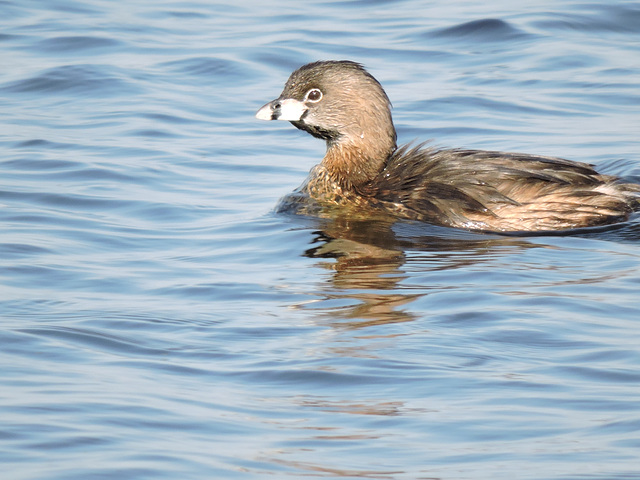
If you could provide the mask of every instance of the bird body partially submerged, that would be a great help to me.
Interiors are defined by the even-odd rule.
[[[327,141],[327,151],[320,165],[316,166],[298,192],[326,205],[342,205],[385,212],[399,217],[466,229],[496,231],[549,231],[603,225],[624,221],[635,210],[640,209],[640,185],[622,182],[618,177],[598,174],[591,165],[550,157],[512,153],[473,150],[437,149],[422,146],[396,148],[396,135],[391,116],[389,99],[379,83],[359,64],[347,61],[328,61],[305,65],[291,75],[280,97],[262,107],[255,116],[262,120],[288,120],[295,126]]]

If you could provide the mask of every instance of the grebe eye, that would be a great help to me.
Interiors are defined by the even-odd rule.
[[[319,89],[315,88],[310,90],[309,90],[305,96],[305,100],[315,103],[321,100],[323,95],[321,91]]]

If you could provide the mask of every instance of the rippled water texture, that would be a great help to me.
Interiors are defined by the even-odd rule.
[[[272,213],[278,199],[299,185],[324,152],[323,144],[282,122],[266,123],[253,119],[256,109],[277,95],[292,69],[316,59],[350,59],[364,63],[388,90],[401,142],[432,139],[436,145],[509,150],[558,156],[597,164],[601,171],[640,180],[640,11],[637,2],[521,1],[227,2],[3,0],[0,39],[0,142],[0,464],[9,479],[373,478],[378,479],[640,479],[640,221],[575,234],[527,237],[484,235],[410,223],[389,224],[345,218],[323,220]]]

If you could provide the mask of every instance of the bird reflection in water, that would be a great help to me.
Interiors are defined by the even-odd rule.
[[[305,255],[311,258],[332,260],[319,262],[320,267],[333,271],[330,282],[322,287],[319,293],[323,299],[311,305],[307,304],[305,309],[321,309],[334,326],[346,328],[360,328],[375,325],[413,321],[416,317],[407,306],[418,298],[428,294],[430,286],[422,284],[418,290],[402,283],[407,277],[404,271],[408,258],[422,263],[421,270],[437,270],[454,269],[486,261],[497,254],[542,246],[518,237],[480,234],[421,224],[397,223],[392,219],[363,219],[340,215],[321,219],[320,229],[314,232],[314,246],[306,251]]]

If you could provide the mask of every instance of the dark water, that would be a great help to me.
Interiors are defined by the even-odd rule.
[[[347,58],[365,63],[388,90],[401,142],[433,138],[439,145],[524,151],[596,163],[602,171],[640,179],[640,10],[637,2],[485,2],[453,1],[299,2],[35,1],[1,0],[0,153],[0,463],[8,479],[378,478],[382,479],[640,479],[640,221],[574,235],[525,237],[482,235],[417,224],[385,225],[339,217],[330,221],[273,214],[278,199],[299,185],[323,152],[324,145],[285,124],[266,124],[252,118],[257,108],[277,95],[291,70],[311,60]]]

